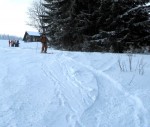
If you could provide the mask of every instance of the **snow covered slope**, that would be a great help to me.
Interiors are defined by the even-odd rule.
[[[20,47],[8,47],[8,41],[0,41],[0,127],[150,127],[150,80],[149,76],[150,72],[150,55],[135,55],[122,54],[100,53],[69,52],[65,51],[59,51],[50,49],[47,51],[53,54],[41,54],[40,51],[41,44],[37,42],[33,43],[27,43],[21,42]]]

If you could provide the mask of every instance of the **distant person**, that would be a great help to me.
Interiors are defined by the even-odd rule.
[[[47,53],[47,39],[45,33],[43,33],[40,38],[40,40],[42,44],[41,53]]]
[[[11,40],[9,40],[9,47],[11,47]]]
[[[13,40],[11,40],[11,47],[14,47],[15,45],[15,41]]]
[[[20,44],[18,39],[15,43],[15,47],[19,47],[19,43]]]

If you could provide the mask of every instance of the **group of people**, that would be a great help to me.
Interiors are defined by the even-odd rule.
[[[40,40],[42,44],[41,53],[47,53],[47,46],[48,48],[47,43],[47,38],[45,34],[46,33],[43,33],[40,38]],[[19,43],[20,45],[19,41],[20,40],[9,40],[9,47],[19,47]]]
[[[19,47],[19,40],[9,40],[9,47]]]

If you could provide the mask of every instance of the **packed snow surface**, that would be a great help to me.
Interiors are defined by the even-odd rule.
[[[150,54],[123,54],[101,53],[95,53],[59,51],[49,48],[48,50],[49,54],[40,53],[41,44],[39,42],[27,43],[20,41],[20,47],[8,47],[8,40],[0,40],[0,127],[150,127]]]

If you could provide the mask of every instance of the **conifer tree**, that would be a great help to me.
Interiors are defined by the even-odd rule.
[[[71,8],[73,1],[71,0],[45,0],[45,4],[44,2],[43,5],[46,9],[46,12],[45,10],[46,15],[43,15],[43,21],[47,24],[46,29],[48,36],[49,34],[52,40],[53,44],[54,45],[58,47],[61,47],[66,46],[67,49],[67,46],[73,41],[69,41],[70,38],[71,40],[71,36],[69,36],[71,32],[70,30],[71,18],[72,6]]]
[[[63,48],[69,50],[73,50],[96,51],[108,51],[113,46],[117,48],[113,50],[116,52],[123,52],[124,50],[128,50],[128,43],[132,43],[134,45],[145,45],[145,44],[149,45],[149,26],[150,28],[149,21],[149,16],[148,12],[149,8],[143,5],[150,0],[91,0],[43,0],[46,2],[43,4],[46,9],[46,15],[43,16],[43,21],[47,24],[46,29],[47,32],[58,47]]]
[[[133,46],[134,45],[138,45],[138,48],[142,47],[140,46],[149,44],[149,31],[150,29],[149,22],[150,24],[148,10],[149,7],[143,6],[141,6],[149,0],[140,0],[136,1],[132,0],[128,1],[124,0],[100,0],[99,3],[98,13],[95,26],[98,32],[98,33],[89,37],[88,42],[86,42],[86,48],[91,50],[95,50],[95,48],[98,48],[98,51],[102,50],[109,51],[110,47],[114,46],[114,51],[117,52],[123,52],[124,50],[128,50],[128,44],[131,42]]]

